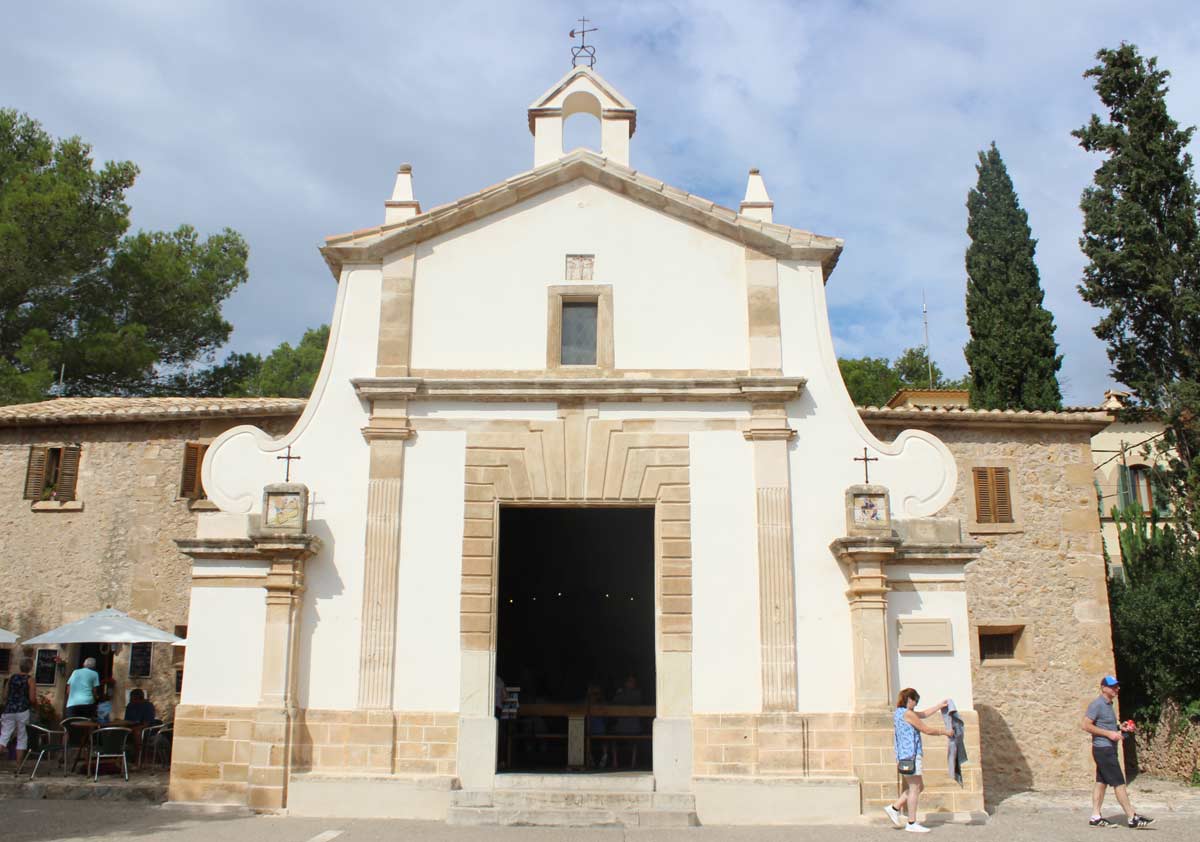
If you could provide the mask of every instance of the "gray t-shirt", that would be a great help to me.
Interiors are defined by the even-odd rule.
[[[1096,727],[1107,731],[1115,731],[1119,729],[1114,707],[1104,696],[1099,696],[1090,703],[1086,712],[1086,717],[1094,722]],[[1116,742],[1105,736],[1093,735],[1092,740],[1093,747],[1106,748],[1112,748],[1116,747]]]

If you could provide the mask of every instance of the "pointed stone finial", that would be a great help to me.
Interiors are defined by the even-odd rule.
[[[413,217],[420,213],[420,204],[414,198],[411,164],[405,163],[398,168],[391,198],[385,202],[385,224],[391,224],[404,221]]]
[[[757,167],[749,170],[749,176],[745,196],[740,206],[740,212],[743,216],[767,222],[773,222],[773,209],[774,205],[767,192],[764,182]]]

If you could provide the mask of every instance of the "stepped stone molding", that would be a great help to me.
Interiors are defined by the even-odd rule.
[[[797,377],[733,375],[723,376],[646,377],[624,376],[616,372],[609,377],[473,376],[464,371],[464,376],[435,378],[413,377],[356,378],[352,381],[359,398],[375,401],[384,400],[407,401],[424,399],[478,401],[533,401],[546,402],[559,400],[608,401],[672,400],[677,401],[768,401],[777,405],[797,398],[805,385],[805,379]]]
[[[464,492],[465,517],[461,601],[461,640],[464,650],[495,651],[497,549],[496,545],[498,505],[503,503],[599,505],[621,503],[655,505],[658,652],[691,652],[692,626],[689,456],[688,433],[646,431],[646,423],[600,420],[595,410],[564,409],[556,422],[525,422],[512,431],[469,431]]]

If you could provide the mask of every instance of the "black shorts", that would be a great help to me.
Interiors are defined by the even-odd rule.
[[[1116,748],[1093,746],[1092,753],[1096,767],[1096,782],[1112,786],[1120,786],[1125,785],[1126,781],[1119,763]]]

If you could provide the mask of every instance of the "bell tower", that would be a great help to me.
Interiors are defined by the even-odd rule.
[[[601,122],[601,155],[626,166],[630,165],[630,140],[636,128],[636,107],[590,67],[581,65],[573,68],[551,88],[532,103],[528,110],[529,129],[534,138],[534,168],[544,165],[563,156],[563,125],[567,118],[578,113],[591,114]]]

